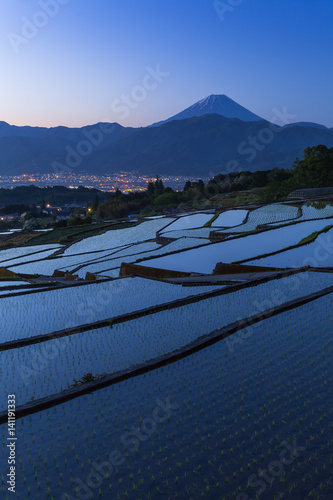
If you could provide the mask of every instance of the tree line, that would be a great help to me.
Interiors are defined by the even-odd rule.
[[[333,148],[328,148],[322,144],[305,149],[303,159],[296,158],[290,169],[282,169],[274,168],[270,170],[253,172],[245,171],[226,174],[219,174],[205,184],[201,179],[195,182],[188,180],[182,191],[177,192],[168,187],[164,187],[162,180],[157,176],[155,182],[149,182],[146,192],[123,194],[118,190],[105,202],[98,204],[95,212],[98,217],[122,217],[134,212],[141,213],[158,213],[166,209],[188,205],[192,206],[197,202],[204,199],[209,200],[217,195],[241,191],[257,190],[258,196],[261,202],[271,202],[285,199],[289,193],[298,188],[329,187],[333,185]]]

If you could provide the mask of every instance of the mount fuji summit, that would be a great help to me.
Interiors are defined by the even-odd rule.
[[[179,113],[163,121],[152,124],[151,127],[156,127],[175,120],[181,120],[196,117],[200,117],[209,114],[217,114],[230,119],[236,118],[242,121],[247,122],[260,121],[262,118],[248,110],[231,99],[228,96],[224,95],[211,95],[201,100]]]

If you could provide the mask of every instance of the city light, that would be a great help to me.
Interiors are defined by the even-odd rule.
[[[61,174],[57,173],[41,174],[34,174],[33,177],[27,174],[23,174],[18,176],[0,176],[0,188],[12,189],[17,186],[34,185],[38,187],[59,186],[64,186],[71,189],[77,189],[81,186],[92,189],[96,189],[107,192],[113,192],[119,189],[125,193],[132,191],[142,192],[146,190],[149,182],[155,182],[156,176],[143,175],[134,172],[121,172],[100,176],[79,172],[74,174],[70,172]],[[182,190],[187,180],[194,181],[199,179],[193,178],[165,175],[162,174],[158,176],[162,180],[165,187],[171,187],[174,191]],[[208,178],[203,178],[204,183],[208,181]]]

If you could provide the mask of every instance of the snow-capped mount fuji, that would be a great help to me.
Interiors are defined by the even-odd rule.
[[[152,124],[151,127],[156,127],[175,120],[181,120],[196,117],[200,117],[207,114],[217,114],[229,119],[236,118],[245,122],[261,121],[262,118],[243,107],[225,95],[213,95],[213,94],[199,101],[183,111],[163,121]]]

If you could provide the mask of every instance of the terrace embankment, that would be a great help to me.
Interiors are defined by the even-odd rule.
[[[221,275],[224,274],[233,274],[254,273],[273,272],[282,271],[282,268],[276,268],[260,266],[245,265],[235,264],[231,263],[231,264],[219,262],[216,265],[215,269],[213,270],[213,274]]]
[[[159,269],[151,267],[139,265],[128,263],[122,263],[119,276],[122,277],[134,275],[146,277],[157,278],[161,279],[171,277],[184,277],[192,275],[186,272],[182,272],[167,270]]]

